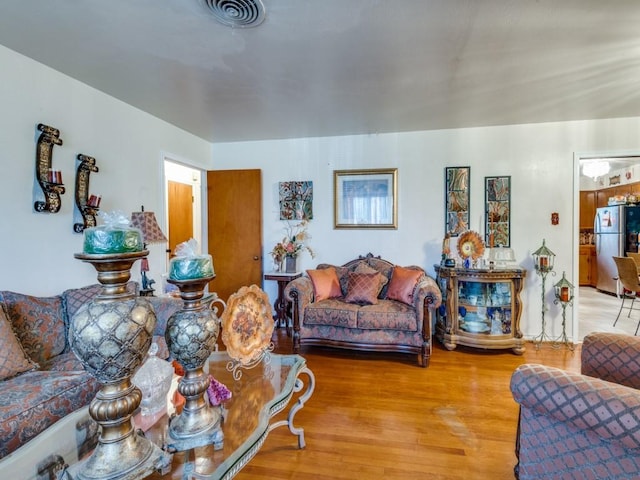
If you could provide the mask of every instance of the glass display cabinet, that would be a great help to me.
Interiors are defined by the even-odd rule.
[[[525,350],[523,338],[519,323],[522,310],[522,302],[520,297],[527,271],[521,268],[480,269],[470,269],[435,265],[437,280],[443,296],[443,303],[436,311],[436,338],[449,350],[453,350],[459,345],[488,349],[511,349],[516,354],[522,354]]]

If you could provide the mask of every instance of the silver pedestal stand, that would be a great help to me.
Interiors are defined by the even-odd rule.
[[[165,336],[171,355],[184,367],[185,373],[178,385],[178,392],[185,397],[186,402],[181,413],[170,420],[169,429],[168,448],[170,452],[187,450],[201,446],[212,444],[217,451],[223,447],[223,433],[221,429],[221,409],[210,405],[205,396],[210,380],[203,367],[210,355],[216,348],[216,344],[220,329],[220,322],[209,304],[203,304],[204,288],[215,276],[187,280],[166,280],[178,287],[184,304],[183,309],[172,315],[168,321]],[[225,303],[216,297],[212,302]]]
[[[59,478],[83,480],[131,480],[143,478],[157,471],[164,473],[170,465],[172,456],[135,431],[132,416],[142,400],[142,392],[131,381],[132,376],[144,361],[151,342],[156,319],[153,309],[147,300],[127,291],[126,285],[130,277],[130,268],[135,261],[147,256],[148,250],[139,252],[111,254],[75,254],[76,258],[92,264],[98,272],[98,279],[102,286],[102,291],[95,299],[82,306],[72,318],[69,330],[69,340],[71,348],[86,370],[97,379],[102,386],[89,406],[89,414],[101,427],[99,440],[95,449],[88,458],[62,472]]]

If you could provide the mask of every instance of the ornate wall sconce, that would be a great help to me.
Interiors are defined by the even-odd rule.
[[[82,233],[85,228],[94,227],[97,225],[96,218],[99,208],[101,197],[96,195],[89,195],[89,187],[90,173],[99,171],[95,158],[82,154],[77,154],[77,166],[75,186],[75,202],[77,210],[83,221],[74,223],[74,232],[78,233]]]
[[[63,141],[59,137],[61,132],[57,129],[43,124],[38,124],[37,128],[41,133],[37,142],[35,167],[36,179],[42,192],[44,199],[35,197],[34,208],[36,212],[51,213],[56,213],[60,210],[61,204],[61,200],[60,195],[65,194],[65,188],[62,182],[62,176],[60,170],[52,170],[52,153],[54,145],[62,145]]]

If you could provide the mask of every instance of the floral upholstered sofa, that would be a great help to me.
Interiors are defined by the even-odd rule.
[[[10,454],[65,416],[90,403],[99,388],[97,381],[85,371],[69,347],[67,337],[69,321],[81,306],[95,297],[102,290],[98,284],[87,287],[67,290],[60,295],[49,297],[38,297],[7,291],[0,291],[0,459]],[[179,299],[155,297],[148,297],[155,311],[157,319],[153,340],[161,347],[162,355],[166,357],[168,353],[164,341],[164,332],[168,318],[183,305]],[[136,289],[137,285],[130,281],[129,288]]]
[[[301,345],[321,345],[358,350],[415,353],[421,366],[428,367],[432,346],[432,310],[441,304],[441,293],[435,281],[419,266],[402,267],[368,253],[341,266],[321,264],[288,284],[285,290],[285,297],[293,305],[293,351],[298,352]]]
[[[517,368],[511,377],[511,389],[514,399],[520,406],[516,451],[518,462],[515,469],[516,478],[521,480],[546,479],[624,479],[639,478],[640,466],[640,338],[631,335],[597,332],[585,336],[582,347],[580,374],[536,364],[526,364]]]

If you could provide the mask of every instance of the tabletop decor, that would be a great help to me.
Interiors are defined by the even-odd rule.
[[[388,169],[346,170],[334,170],[334,229],[355,228],[398,229],[398,204],[397,199],[398,169],[393,167]]]
[[[203,303],[204,290],[209,282],[215,278],[209,256],[209,263],[201,256],[196,254],[193,242],[189,245],[179,244],[183,252],[189,246],[192,256],[183,255],[172,259],[168,282],[178,287],[184,304],[183,309],[173,314],[168,320],[165,337],[171,355],[184,368],[184,374],[178,382],[178,391],[186,400],[181,412],[170,420],[168,445],[169,451],[182,451],[212,443],[217,451],[223,447],[223,434],[220,426],[221,418],[220,409],[212,406],[204,396],[212,381],[204,370],[205,363],[215,348],[220,329],[220,323],[213,303],[219,302],[225,308],[225,303],[214,294],[210,302]]]
[[[306,220],[294,225],[289,224],[286,228],[286,233],[282,240],[276,244],[270,253],[274,260],[274,268],[278,271],[282,270],[281,266],[283,259],[285,262],[285,272],[289,273],[293,273],[297,271],[297,258],[302,252],[307,251],[313,259],[316,255],[307,242],[311,237],[307,232],[308,222]],[[275,265],[280,265],[280,267],[275,267]]]
[[[127,290],[126,285],[130,278],[130,269],[134,262],[147,256],[149,251],[140,251],[102,254],[76,253],[75,258],[92,264],[98,273],[98,280],[102,286],[102,291],[95,299],[83,305],[72,318],[69,329],[69,341],[71,348],[86,370],[97,379],[101,386],[89,408],[90,416],[102,427],[97,446],[90,456],[69,469],[70,478],[99,480],[132,478],[143,478],[158,470],[162,470],[171,462],[171,456],[144,437],[135,433],[132,417],[142,400],[142,391],[132,383],[131,378],[145,360],[150,347],[156,319],[153,309],[145,297],[139,297]]]
[[[470,231],[465,232],[459,236],[457,246],[458,252],[464,263],[466,269],[472,266],[472,262],[474,263],[483,256],[485,249],[484,243],[481,237],[477,232],[469,230]]]
[[[155,214],[150,211],[145,211],[144,206],[141,206],[141,211],[131,213],[131,225],[142,232],[145,249],[148,244],[167,242],[167,240],[158,223]],[[147,278],[147,273],[149,270],[149,264],[146,258],[141,263],[141,280],[142,292],[149,294],[153,294],[153,287],[155,280]]]
[[[274,328],[274,321],[268,296],[256,285],[242,287],[238,292],[231,295],[227,302],[227,307],[221,317],[222,331],[222,339],[232,360],[228,366],[228,370],[234,372],[234,378],[239,379],[242,374],[240,367],[251,368],[263,361],[268,364],[270,352],[275,348],[271,340]]]

